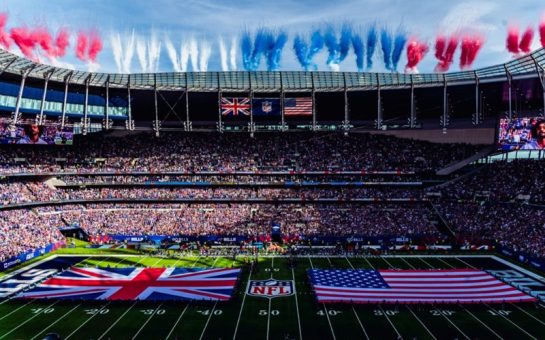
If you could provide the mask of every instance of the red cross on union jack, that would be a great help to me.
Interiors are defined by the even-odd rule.
[[[235,116],[242,115],[249,116],[251,111],[250,98],[221,98],[221,108],[223,116]]]

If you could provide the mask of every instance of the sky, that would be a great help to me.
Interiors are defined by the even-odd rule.
[[[485,42],[472,67],[479,68],[506,62],[514,58],[505,48],[508,24],[519,25],[522,31],[530,24],[536,29],[545,11],[545,2],[534,0],[457,1],[435,0],[272,0],[152,0],[93,0],[89,1],[61,0],[1,0],[0,11],[8,14],[7,28],[45,26],[53,32],[64,26],[72,32],[85,31],[97,31],[103,41],[103,49],[99,54],[95,63],[83,63],[75,57],[75,32],[71,36],[71,42],[67,55],[56,60],[40,57],[42,62],[75,69],[116,73],[165,72],[185,70],[217,71],[228,70],[243,70],[240,40],[244,31],[254,32],[261,27],[287,32],[288,41],[282,51],[279,70],[302,70],[293,50],[294,35],[308,36],[314,30],[330,25],[339,28],[344,23],[349,23],[354,30],[364,32],[373,24],[395,31],[400,28],[409,36],[416,36],[430,45],[430,51],[418,67],[420,73],[433,72],[437,62],[433,54],[433,44],[438,33],[449,34],[456,32],[477,32],[485,37]],[[351,51],[338,68],[342,71],[356,71],[355,54]],[[325,71],[332,69],[326,64],[327,54],[325,49],[315,56],[316,69]],[[375,53],[373,72],[385,71],[380,53]],[[532,45],[533,49],[541,48],[537,31]],[[458,71],[459,50],[450,71]],[[406,59],[404,50],[398,71],[403,72]],[[189,52],[199,52],[200,57],[193,59]],[[264,60],[258,70],[267,69]],[[15,46],[10,51],[21,54]],[[130,43],[134,31],[132,48]],[[220,39],[224,48],[220,48]]]

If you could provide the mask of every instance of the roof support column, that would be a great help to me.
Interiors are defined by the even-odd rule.
[[[415,90],[413,76],[411,73],[410,77],[411,81],[410,106],[411,104],[410,113],[409,124],[410,128],[415,128],[416,124],[416,114],[415,99],[414,88]]]
[[[253,120],[253,94],[251,78],[251,73],[249,73],[249,91],[250,111],[250,121],[249,125],[250,137],[254,137],[255,128],[255,124]]]
[[[224,129],[224,128],[222,120],[222,110],[221,106],[222,102],[222,93],[221,86],[219,78],[219,74],[218,77],[218,117],[217,128],[218,132],[223,133]]]
[[[449,124],[448,102],[448,95],[447,90],[448,86],[446,78],[444,78],[443,95],[443,112],[442,116],[440,120],[440,124],[446,132],[446,129]]]
[[[314,72],[311,72],[311,77],[312,87],[311,91],[312,105],[312,131],[316,131],[317,129],[316,111],[315,94],[315,89]]]
[[[508,117],[511,121],[513,113],[512,110],[512,76],[508,69],[506,65],[504,65],[508,81],[508,88],[509,86],[508,93]]]
[[[66,112],[67,103],[68,89],[69,83],[73,73],[69,73],[65,78],[65,85],[63,103],[62,107],[61,122],[61,128],[65,128]]]
[[[153,128],[155,132],[156,137],[159,137],[160,133],[160,125],[158,111],[157,91],[157,76],[158,75],[154,74],[154,103],[155,117],[154,126]]]
[[[45,80],[44,88],[42,98],[40,105],[40,111],[38,116],[37,123],[39,125],[43,125],[44,123],[44,111],[46,96],[47,95],[48,83],[53,73],[53,70],[46,75]]]
[[[473,118],[473,125],[477,125],[481,124],[481,118],[480,105],[479,79],[476,71],[474,72],[475,78],[475,112]]]
[[[280,99],[281,119],[281,131],[287,131],[288,127],[285,121],[284,107],[285,103],[285,94],[283,84],[283,79],[282,72],[280,72]]]
[[[88,130],[89,121],[88,116],[88,107],[89,89],[90,75],[86,78],[85,83],[84,111],[83,124],[82,134],[85,135],[87,134]]]
[[[16,125],[19,119],[20,113],[20,107],[25,84],[27,76],[31,72],[34,67],[31,67],[23,72],[19,90],[15,106],[15,110],[13,118],[13,125]]]
[[[131,94],[130,79],[130,75],[128,75],[127,85],[128,97],[127,96],[128,100],[127,106],[128,110],[128,119],[126,127],[129,130],[134,130],[135,128],[134,122],[132,118],[131,99]]]
[[[379,131],[380,130],[382,129],[383,121],[381,93],[381,87],[380,80],[377,72],[376,76],[377,84],[377,112],[376,127]]]
[[[344,133],[345,137],[347,135],[350,128],[349,112],[348,93],[346,77],[346,73],[343,73],[344,89],[344,120],[342,126]]]
[[[186,121],[184,125],[184,130],[187,131],[191,131],[192,129],[192,122],[190,121],[189,104],[189,88],[187,84],[187,78],[186,80],[185,97],[186,117]]]
[[[105,101],[105,119],[103,123],[103,127],[107,130],[111,128],[111,125],[109,117],[109,90],[110,80],[110,76],[108,76],[106,81],[105,88],[105,96],[106,94]]]
[[[545,69],[540,65],[532,54],[529,55],[532,59],[534,63],[538,77],[539,78],[542,89],[543,105],[543,109],[542,116],[545,116]]]

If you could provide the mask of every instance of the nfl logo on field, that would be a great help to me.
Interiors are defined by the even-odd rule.
[[[289,296],[293,295],[294,291],[293,286],[293,281],[289,280],[280,280],[270,279],[268,280],[254,280],[250,281],[247,293],[248,295],[255,296],[270,298],[278,297]]]

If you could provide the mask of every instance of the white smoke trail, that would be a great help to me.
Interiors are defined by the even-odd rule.
[[[229,71],[228,64],[227,56],[227,52],[225,44],[222,37],[219,38],[219,43],[220,55],[221,65],[222,71]]]
[[[137,36],[136,39],[136,51],[141,70],[143,72],[149,72],[149,68],[148,53],[147,46],[145,41],[143,37]]]
[[[157,72],[157,71],[159,67],[159,63],[161,51],[161,43],[158,38],[156,34],[152,31],[150,40],[148,46],[148,72]]]
[[[131,34],[127,36],[125,41],[124,48],[124,53],[122,62],[123,66],[123,72],[128,74],[129,72],[130,74],[131,65],[135,50],[135,34],[134,29]]]
[[[198,63],[199,59],[199,51],[197,42],[195,38],[192,38],[190,42],[189,43],[189,55],[192,68],[192,71],[197,72],[199,72],[199,67]]]
[[[187,72],[188,68],[188,63],[190,55],[190,51],[189,46],[187,42],[183,42],[181,45],[180,68],[181,67],[182,72]]]
[[[200,71],[202,72],[206,72],[208,67],[208,64],[211,53],[211,45],[207,42],[209,41],[202,41],[200,45],[200,63],[199,61],[200,67]]]
[[[87,71],[90,72],[97,72],[100,68],[100,64],[91,61],[86,64],[87,66]]]
[[[165,39],[165,44],[166,50],[175,72],[181,72],[180,63],[179,63],[176,49],[173,44],[171,40],[167,37]]]
[[[115,63],[117,68],[117,72],[120,73],[122,72],[122,61],[123,49],[122,47],[120,34],[117,32],[110,34],[110,41],[114,58]]]
[[[236,61],[237,55],[237,44],[238,46],[237,38],[235,37],[233,37],[231,45],[230,54],[230,59],[231,69],[232,71],[236,71],[237,69],[237,65]]]

